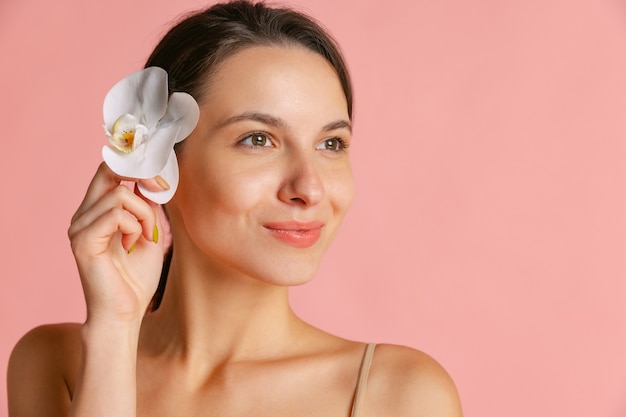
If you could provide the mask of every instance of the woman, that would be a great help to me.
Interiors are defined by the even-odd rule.
[[[332,336],[298,319],[288,305],[287,288],[310,281],[352,200],[353,187],[348,154],[351,137],[352,96],[349,78],[341,56],[332,40],[318,25],[298,13],[243,1],[217,5],[189,17],[173,27],[156,48],[145,67],[162,67],[169,77],[169,93],[187,92],[199,103],[199,118],[194,131],[175,147],[180,171],[179,188],[165,207],[171,228],[173,247],[163,264],[163,230],[158,205],[146,197],[175,186],[160,176],[150,179],[123,178],[102,163],[71,223],[69,235],[84,289],[88,313],[84,324],[42,326],[28,333],[15,347],[9,367],[9,405],[11,417],[40,416],[276,416],[460,416],[457,393],[447,373],[429,356],[409,348],[391,345],[369,345]],[[134,179],[143,191],[132,191],[119,182]]]

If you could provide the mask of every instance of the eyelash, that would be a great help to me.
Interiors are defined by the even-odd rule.
[[[272,143],[271,135],[269,133],[262,131],[258,131],[248,134],[241,139],[240,139],[238,143],[249,148],[263,148],[267,142]],[[347,142],[343,139],[339,137],[333,137],[325,139],[315,149],[326,150],[337,153],[345,152],[349,146]],[[255,137],[263,137],[266,142],[262,145],[257,145],[251,142]],[[332,147],[332,142],[336,142],[337,146],[337,149],[329,149],[325,148],[325,145],[331,145]]]

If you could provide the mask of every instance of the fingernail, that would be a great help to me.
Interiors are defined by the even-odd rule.
[[[131,254],[134,249],[135,249],[136,243],[137,242],[133,243],[127,251],[127,254]]]
[[[154,178],[158,185],[162,187],[164,190],[168,190],[170,189],[170,185],[168,183],[164,178],[159,175],[158,175],[154,177]]]
[[[154,243],[158,243],[159,235],[158,227],[155,225],[153,229],[153,236],[152,234],[153,241]]]

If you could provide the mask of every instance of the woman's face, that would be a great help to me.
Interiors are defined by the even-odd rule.
[[[298,47],[252,47],[237,53],[224,61],[209,82],[207,98],[200,105],[200,121],[179,155],[180,186],[169,206],[177,255],[189,256],[218,272],[243,274],[271,284],[292,285],[307,282],[315,272],[353,198],[353,184],[347,149],[352,137],[345,96],[336,73],[322,56]]]

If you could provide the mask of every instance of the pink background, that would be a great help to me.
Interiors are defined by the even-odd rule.
[[[610,0],[496,0],[376,1],[299,0],[291,2],[324,21],[343,46],[353,74],[356,91],[356,133],[352,151],[358,198],[315,282],[293,291],[293,305],[303,316],[322,327],[351,338],[407,344],[425,350],[442,362],[456,380],[467,417],[569,416],[624,417],[626,411],[626,4]],[[0,374],[5,374],[9,351],[22,334],[39,323],[83,320],[83,297],[66,237],[67,226],[100,159],[100,148],[105,142],[101,127],[101,102],[107,90],[119,79],[140,67],[166,25],[178,13],[201,6],[201,1],[108,0],[104,1],[0,0],[0,122],[3,147],[0,165],[1,191]],[[1,395],[0,415],[6,413],[6,397]]]

